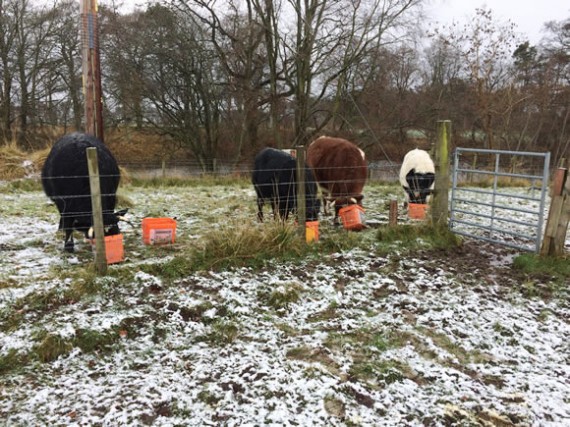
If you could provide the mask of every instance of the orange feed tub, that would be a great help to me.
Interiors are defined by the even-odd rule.
[[[363,229],[365,226],[365,222],[364,209],[359,205],[354,204],[341,208],[339,211],[339,215],[343,223],[344,228],[348,230],[358,231]]]
[[[408,216],[410,219],[423,220],[426,218],[426,213],[428,208],[428,204],[423,204],[409,203],[408,206]]]
[[[145,218],[142,220],[143,238],[143,242],[148,245],[156,245],[174,243],[176,236],[176,221],[172,218]]]
[[[105,245],[106,260],[107,264],[112,264],[122,262],[124,261],[124,257],[123,238],[122,234],[116,234],[118,235],[106,236],[104,237]],[[91,243],[93,252],[95,252],[96,248],[94,239],[88,241]]]
[[[309,243],[316,241],[315,242],[319,240],[319,222],[317,221],[307,221],[306,224],[306,242]]]
[[[110,236],[105,236],[105,244],[106,256],[107,264],[119,263],[124,261],[123,235],[121,234]]]

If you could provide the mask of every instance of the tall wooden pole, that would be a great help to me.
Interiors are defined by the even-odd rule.
[[[445,225],[448,223],[448,212],[449,176],[449,149],[451,134],[451,121],[447,120],[437,121],[437,140],[435,154],[435,176],[434,193],[431,211],[432,220],[434,224]]]
[[[103,128],[101,79],[99,47],[99,38],[97,14],[98,9],[97,4],[97,0],[81,0],[81,6],[80,10],[81,16],[82,64],[84,97],[85,105],[85,131],[104,142]]]

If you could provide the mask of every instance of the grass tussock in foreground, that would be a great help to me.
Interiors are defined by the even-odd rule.
[[[307,252],[307,245],[298,232],[298,228],[291,223],[277,222],[269,222],[261,224],[242,223],[235,221],[225,225],[205,236],[193,250],[193,257],[196,269],[223,269],[229,267],[254,266],[261,266],[266,260],[278,258],[285,259],[296,259]]]
[[[274,259],[289,260],[301,258],[310,250],[293,224],[280,222],[270,222],[262,224],[254,224],[247,222],[231,221],[212,231],[197,242],[193,241],[180,247],[177,255],[164,263],[141,266],[147,273],[155,274],[167,279],[173,280],[190,275],[194,272],[208,270],[221,270],[239,267],[261,268],[268,260]]]
[[[392,226],[384,226],[378,229],[377,236],[380,245],[379,250],[389,252],[397,244],[399,250],[411,250],[420,248],[443,249],[449,249],[460,246],[462,242],[461,238],[452,232],[445,226],[429,224],[416,225],[412,224]]]
[[[532,253],[525,253],[514,258],[513,263],[513,271],[521,273],[517,288],[526,298],[539,298],[545,300],[558,299],[567,303],[570,299],[570,289],[568,285],[570,282],[570,256],[543,256]]]
[[[567,299],[570,295],[570,289],[567,287],[570,282],[570,256],[551,257],[528,253],[517,256],[512,263],[514,268],[535,279],[522,284],[525,293],[529,296],[541,296],[545,297],[557,295]],[[537,280],[544,283],[542,287],[534,285]]]
[[[462,240],[445,228],[427,225],[406,225],[395,227],[385,227],[378,230],[376,243],[366,238],[363,233],[348,232],[341,228],[325,229],[318,242],[307,244],[295,224],[284,222],[267,222],[262,224],[234,221],[213,230],[199,241],[182,247],[176,256],[163,263],[141,267],[151,274],[155,274],[167,279],[177,279],[190,275],[194,272],[208,270],[222,270],[241,267],[262,268],[269,260],[290,261],[301,260],[311,255],[322,256],[328,254],[367,247],[372,243],[380,253],[389,253],[396,245],[399,250],[430,249],[447,249],[459,246]]]

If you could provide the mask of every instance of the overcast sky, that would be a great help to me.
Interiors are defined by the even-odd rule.
[[[427,16],[430,20],[437,21],[443,24],[449,24],[455,21],[460,24],[464,23],[469,18],[474,16],[476,8],[492,9],[494,18],[500,23],[505,23],[509,20],[516,24],[519,32],[530,40],[531,44],[537,44],[543,36],[542,30],[543,24],[550,20],[559,21],[570,18],[570,0],[449,0],[426,0],[425,9]],[[136,5],[140,6],[145,4],[147,0],[123,0],[126,5]],[[100,0],[101,3],[113,0]]]
[[[517,31],[527,37],[532,44],[537,44],[544,34],[541,30],[545,22],[552,21],[560,21],[570,18],[570,0],[540,0],[536,1],[528,0],[430,0],[425,9],[428,17],[443,24],[449,24],[454,21],[462,24],[469,18],[474,16],[476,8],[492,9],[494,18],[500,23],[505,23],[509,20],[517,25]]]

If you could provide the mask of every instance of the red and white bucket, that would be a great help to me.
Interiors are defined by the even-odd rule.
[[[172,218],[145,218],[142,220],[143,238],[143,242],[148,245],[170,244],[175,242],[176,236],[176,220]]]

